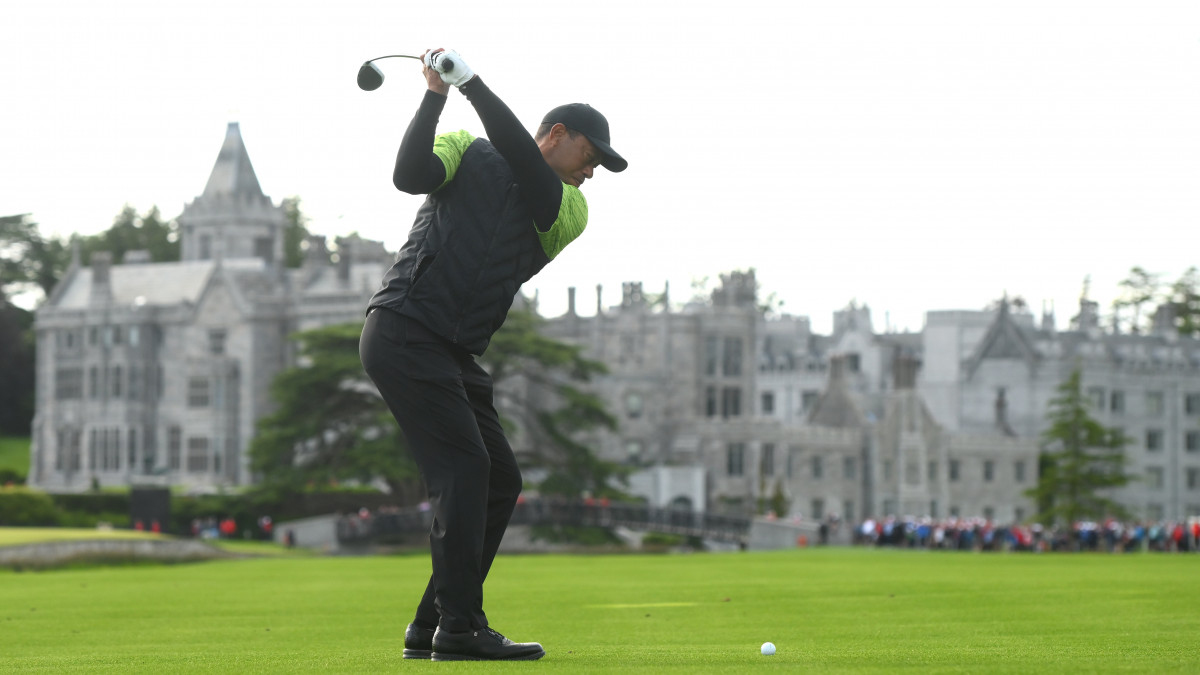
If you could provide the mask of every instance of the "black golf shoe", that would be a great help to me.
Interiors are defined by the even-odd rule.
[[[408,659],[431,659],[432,646],[435,629],[431,628],[427,629],[410,623],[405,631],[403,658]]]
[[[463,632],[448,632],[439,628],[433,636],[432,661],[495,660],[536,660],[544,656],[545,652],[539,643],[515,643],[494,630],[486,628]]]

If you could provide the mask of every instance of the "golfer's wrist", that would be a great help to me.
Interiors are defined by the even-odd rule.
[[[435,115],[440,115],[445,106],[448,99],[448,93],[441,93],[431,87],[426,92],[420,105],[421,109]]]
[[[482,81],[478,74],[474,74],[469,80],[458,87],[459,91],[466,95],[470,95],[472,89],[476,87],[476,85],[481,83]]]

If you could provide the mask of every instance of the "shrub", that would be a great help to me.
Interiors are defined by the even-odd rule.
[[[645,535],[642,539],[642,545],[646,547],[675,547],[683,545],[686,540],[685,536],[672,534],[651,532]]]
[[[182,535],[192,534],[192,521],[197,520],[233,518],[238,526],[239,535],[245,529],[254,527],[257,517],[244,497],[240,495],[201,495],[184,497],[176,496],[171,499],[171,514],[170,531]]]
[[[128,513],[108,512],[93,512],[72,511],[62,513],[59,524],[65,527],[92,529],[103,523],[119,528],[126,529],[130,527],[130,517]]]
[[[621,540],[607,528],[590,526],[538,525],[531,528],[531,533],[533,540],[559,544],[565,544],[581,546],[605,546],[622,545]]]
[[[55,526],[60,524],[61,516],[50,497],[46,494],[19,487],[0,487],[0,526]]]
[[[130,494],[125,492],[89,493],[60,493],[52,495],[51,498],[57,507],[64,512],[77,513],[125,513],[127,518],[130,507]]]
[[[58,511],[59,519],[57,524],[65,527],[92,528],[103,522],[119,528],[127,528],[130,524],[129,508],[130,497],[128,492],[115,492],[113,493],[58,493],[47,496]]]

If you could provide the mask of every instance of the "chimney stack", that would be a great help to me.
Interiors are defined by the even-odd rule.
[[[845,355],[837,355],[830,358],[829,369],[829,383],[844,381]]]
[[[93,282],[99,284],[107,284],[110,282],[111,274],[112,256],[110,252],[104,251],[93,252],[88,261],[92,269]]]

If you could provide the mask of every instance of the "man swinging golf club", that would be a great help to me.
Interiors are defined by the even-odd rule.
[[[514,643],[490,628],[483,607],[482,587],[522,488],[521,474],[494,407],[491,376],[475,362],[503,322],[519,288],[584,231],[588,206],[579,188],[598,165],[619,173],[628,163],[611,148],[607,119],[588,104],[573,103],[551,109],[532,138],[515,116],[457,54],[438,49],[425,53],[423,71],[428,89],[403,138],[393,173],[394,186],[407,193],[428,195],[392,268],[370,301],[360,344],[360,359],[402,429],[427,486],[434,519],[430,534],[432,575],[405,636],[404,657],[438,660],[533,660],[546,654],[539,643]],[[437,120],[446,103],[450,86],[458,87],[478,113],[488,138],[475,138],[464,130],[435,136]]]

